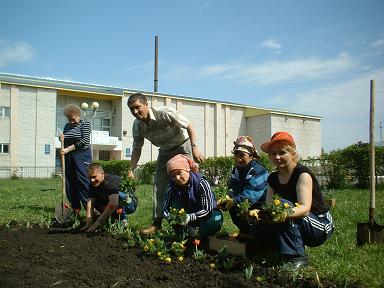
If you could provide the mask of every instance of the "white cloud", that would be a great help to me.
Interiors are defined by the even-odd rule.
[[[21,63],[31,61],[34,57],[34,51],[32,47],[29,43],[23,42],[15,42],[11,43],[11,42],[0,39],[0,68],[12,65],[15,63]]]
[[[262,63],[239,63],[217,64],[201,68],[196,71],[196,75],[200,77],[216,77],[224,79],[231,79],[243,83],[252,83],[262,85],[266,85],[285,82],[299,82],[318,79],[344,73],[352,68],[356,67],[358,63],[350,57],[345,54],[340,57],[326,60],[315,58],[311,58],[288,61],[273,61]]]
[[[206,80],[212,79],[221,80],[230,80],[238,84],[244,84],[257,86],[262,85],[297,83],[301,83],[309,81],[326,79],[330,77],[342,77],[346,72],[353,71],[359,71],[363,70],[358,61],[354,57],[349,57],[347,53],[343,52],[338,57],[329,59],[309,58],[286,61],[273,61],[262,63],[253,63],[241,61],[210,65],[199,67],[192,67],[180,64],[174,65],[165,62],[162,68],[162,77],[175,81],[181,81],[185,79],[197,81],[202,78]]]
[[[379,130],[378,132],[379,121],[384,121],[384,69],[365,74],[357,78],[349,80],[337,85],[301,92],[297,94],[286,97],[271,98],[269,103],[273,105],[276,101],[287,109],[299,113],[314,115],[323,117],[322,124],[322,142],[323,146],[327,151],[338,148],[342,148],[355,143],[359,141],[368,142],[369,138],[369,129],[370,85],[370,79],[375,79],[376,87],[375,107],[376,129],[376,139],[379,140]]]
[[[343,57],[349,57],[350,56],[348,52],[343,52],[339,53],[338,57],[342,58]]]
[[[212,5],[210,4],[212,3],[208,2],[204,1],[206,2],[201,3],[199,6],[200,9],[204,9],[209,7]]]
[[[281,44],[276,40],[273,39],[269,39],[264,41],[261,43],[262,48],[263,47],[274,49],[281,49]]]
[[[384,48],[384,39],[378,39],[378,40],[371,43],[371,47],[376,48]]]

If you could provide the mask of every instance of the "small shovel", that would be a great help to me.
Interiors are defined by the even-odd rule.
[[[64,201],[66,193],[65,168],[65,155],[61,155],[62,176],[62,198],[61,203],[58,203],[55,207],[55,217],[56,221],[60,224],[64,224],[67,223],[71,215],[71,209],[69,205]],[[64,146],[64,140],[62,137],[61,142],[61,147],[63,150]]]
[[[370,161],[370,198],[369,219],[369,223],[357,223],[357,245],[362,245],[366,243],[375,243],[384,242],[384,226],[377,224],[375,220],[375,153],[374,130],[374,120],[375,98],[375,84],[374,80],[371,80],[370,85],[370,105],[370,155],[369,153]]]

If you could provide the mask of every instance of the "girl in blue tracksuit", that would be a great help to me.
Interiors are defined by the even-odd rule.
[[[201,174],[197,172],[197,168],[194,162],[184,155],[179,154],[171,158],[167,163],[167,170],[170,180],[165,196],[163,209],[164,217],[170,219],[170,209],[173,208],[179,209],[183,208],[186,212],[186,217],[184,222],[180,224],[186,229],[189,236],[196,236],[192,234],[197,234],[196,229],[201,238],[211,235],[220,230],[223,223],[223,217],[221,212],[217,207],[216,200],[209,183]]]
[[[240,136],[234,143],[233,152],[236,166],[233,168],[229,184],[227,196],[219,200],[218,207],[224,211],[228,210],[233,222],[239,229],[239,234],[249,234],[250,225],[245,216],[239,214],[239,209],[238,204],[240,204],[247,200],[252,208],[256,208],[261,206],[261,204],[265,203],[267,187],[268,172],[258,161],[260,157],[251,138],[248,136]]]

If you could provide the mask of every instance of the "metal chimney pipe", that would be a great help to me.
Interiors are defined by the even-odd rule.
[[[154,92],[158,92],[158,37],[156,34],[155,39],[155,59],[154,76]]]

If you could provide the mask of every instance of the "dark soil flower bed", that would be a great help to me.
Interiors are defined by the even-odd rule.
[[[319,287],[313,279],[296,279],[295,283],[292,276],[283,275],[271,267],[254,266],[253,276],[249,280],[245,278],[244,271],[225,273],[212,269],[206,264],[201,264],[189,257],[182,262],[175,262],[167,264],[153,257],[144,256],[139,248],[125,248],[123,242],[104,233],[89,235],[74,233],[57,229],[44,229],[38,228],[28,229],[20,228],[0,228],[0,287],[200,287],[223,287]],[[322,287],[336,287],[334,284],[321,280]]]

